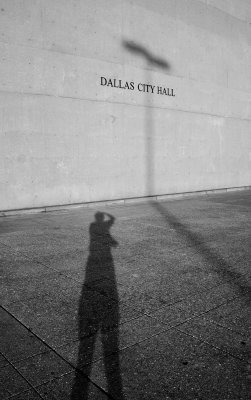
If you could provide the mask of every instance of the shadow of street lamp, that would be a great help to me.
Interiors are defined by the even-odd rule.
[[[149,102],[150,99],[148,93],[146,93],[145,100],[145,107],[146,111],[145,122],[145,161],[146,181],[145,196],[153,196],[156,194],[155,191],[154,178],[155,174],[154,157],[154,130],[153,109],[153,105]],[[165,59],[158,57],[154,56],[150,51],[143,46],[132,41],[122,40],[122,46],[128,51],[144,59],[146,68],[145,71],[145,79],[144,77],[146,83],[151,83],[152,79],[152,69],[157,68],[164,71],[170,71],[170,65]]]

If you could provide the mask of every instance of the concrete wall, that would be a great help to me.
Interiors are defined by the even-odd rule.
[[[245,0],[136,0],[0,0],[0,209],[4,210],[144,196],[150,194],[160,194],[251,185],[251,1]],[[100,85],[100,76],[163,86],[174,88],[175,97],[109,87]],[[168,68],[163,68],[148,59],[158,58],[168,63]]]

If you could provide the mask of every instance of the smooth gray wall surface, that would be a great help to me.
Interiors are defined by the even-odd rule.
[[[96,201],[251,185],[251,2],[247,0],[122,0],[0,0],[0,209],[4,210]],[[100,85],[101,77],[121,80],[122,86],[126,81],[134,82],[135,90],[124,89]],[[139,82],[155,85],[155,93],[144,93],[136,89]],[[173,88],[175,97],[157,94],[157,86]]]

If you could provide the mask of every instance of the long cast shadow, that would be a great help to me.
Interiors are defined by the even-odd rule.
[[[145,93],[145,130],[144,134],[145,138],[145,171],[147,178],[145,184],[145,196],[153,196],[155,193],[155,184],[154,180],[155,170],[155,143],[153,134],[154,130],[154,124],[153,111],[154,101],[152,104],[149,97],[153,98],[154,94]],[[154,68],[160,71],[165,74],[170,73],[171,69],[171,64],[167,62],[165,58],[156,56],[147,48],[139,43],[129,40],[124,39],[121,46],[131,53],[138,57],[143,58],[145,62],[145,66],[144,81],[149,84],[152,84],[152,72]]]
[[[71,395],[71,400],[88,399],[90,387],[90,379],[85,377],[90,376],[95,348],[95,344],[99,334],[102,346],[105,373],[107,381],[108,396],[115,391],[119,398],[123,399],[123,392],[118,353],[119,348],[118,339],[119,309],[117,287],[112,252],[112,248],[118,246],[118,242],[111,236],[110,229],[115,220],[114,216],[107,213],[97,212],[95,215],[95,221],[90,224],[89,231],[90,237],[89,254],[86,266],[85,278],[79,303],[78,313],[79,335],[79,342],[78,357],[76,373]],[[109,296],[100,296],[98,292],[104,291],[104,276],[109,278]],[[107,356],[113,354],[112,361],[112,369],[110,362],[111,362]],[[95,289],[91,292],[90,288]],[[84,372],[85,378],[81,372]]]
[[[250,287],[242,282],[243,276],[239,273],[230,265],[215,251],[206,244],[201,236],[194,232],[186,225],[179,220],[176,216],[155,201],[150,202],[156,210],[160,213],[168,225],[173,228],[176,232],[188,245],[197,249],[205,260],[211,265],[211,269],[218,274],[221,278],[227,282],[244,297],[249,300],[251,299]],[[146,150],[146,188],[147,188],[146,192],[148,196],[156,195],[154,178],[155,174],[154,157],[155,157],[154,146],[154,125],[153,106],[149,107],[149,102],[146,94],[145,106],[147,107],[146,118],[145,136]],[[152,54],[150,51],[140,44],[132,41],[122,40],[122,46],[128,51],[144,59],[149,70],[146,70],[146,81],[151,83],[151,67],[156,67],[167,72],[170,68],[170,63],[163,59]]]

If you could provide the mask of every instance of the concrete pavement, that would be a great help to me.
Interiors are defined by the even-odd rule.
[[[1,344],[0,367],[2,380],[0,391],[0,398],[18,400],[25,399],[102,399],[134,400],[141,399],[204,399],[226,400],[249,399],[251,378],[250,325],[250,283],[251,279],[250,220],[251,190],[240,191],[199,196],[173,201],[121,206],[103,206],[0,218],[1,284]]]

